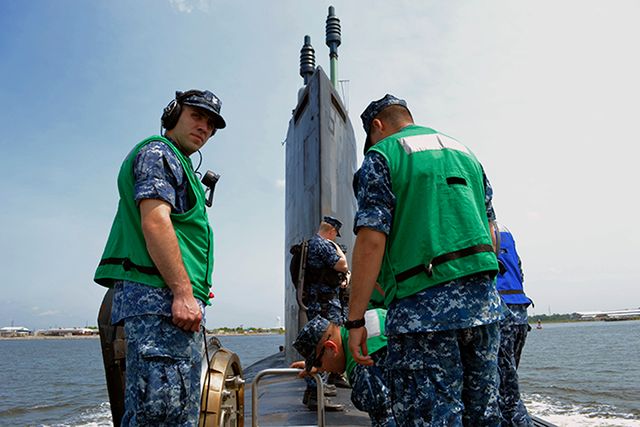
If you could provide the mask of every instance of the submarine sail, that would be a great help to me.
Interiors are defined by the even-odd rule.
[[[337,52],[333,55],[339,40],[339,24],[330,12],[327,22],[327,43],[332,49],[332,80],[327,76],[321,67],[315,67],[313,49],[307,35],[301,53],[301,67],[300,72],[306,85],[298,93],[298,101],[290,120],[286,140],[285,209],[285,298],[286,357],[288,363],[293,361],[295,352],[291,346],[297,335],[299,328],[307,321],[306,314],[299,306],[288,267],[290,259],[289,248],[314,235],[323,216],[330,215],[343,222],[343,237],[338,239],[338,243],[346,246],[348,261],[353,247],[354,237],[352,232],[356,203],[352,189],[352,182],[357,162],[355,136],[348,112],[332,81],[338,81],[335,75]]]

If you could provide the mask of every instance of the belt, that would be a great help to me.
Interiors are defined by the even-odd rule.
[[[151,275],[156,275],[160,276],[159,270],[154,266],[141,266],[134,263],[128,258],[105,258],[100,261],[99,265],[122,265],[123,269],[127,271],[134,269],[144,274]]]
[[[499,293],[503,295],[520,294],[524,294],[524,291],[520,290],[499,290]]]
[[[401,282],[421,273],[426,273],[428,277],[432,277],[433,273],[433,268],[441,264],[457,259],[484,252],[494,252],[492,245],[482,244],[473,246],[444,254],[443,254],[433,258],[428,265],[422,264],[415,266],[397,274],[395,277],[396,282]]]

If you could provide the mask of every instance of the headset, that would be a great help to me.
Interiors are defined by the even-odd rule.
[[[167,130],[173,129],[176,125],[180,116],[182,109],[182,101],[192,95],[196,94],[197,95],[202,93],[198,90],[190,90],[185,92],[177,91],[176,92],[175,100],[174,98],[164,109],[161,118],[161,126]]]

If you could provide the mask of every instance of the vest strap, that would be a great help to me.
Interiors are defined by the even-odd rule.
[[[134,263],[128,258],[103,258],[99,263],[99,265],[121,265],[125,271],[129,271],[133,268],[140,272],[144,274],[151,275],[156,275],[160,276],[159,270],[154,266],[150,267],[146,266],[141,266]]]
[[[492,245],[480,244],[441,255],[440,255],[432,259],[428,265],[421,264],[406,270],[396,275],[395,279],[397,283],[404,281],[423,272],[432,278],[433,272],[433,267],[457,259],[484,252],[494,252]]]
[[[524,294],[524,291],[522,290],[499,290],[499,293],[503,295]]]

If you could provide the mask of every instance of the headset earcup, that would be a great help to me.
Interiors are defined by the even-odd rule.
[[[180,103],[174,98],[167,106],[163,111],[163,114],[161,118],[161,123],[163,127],[167,130],[174,128],[178,120],[180,115],[181,109]]]

